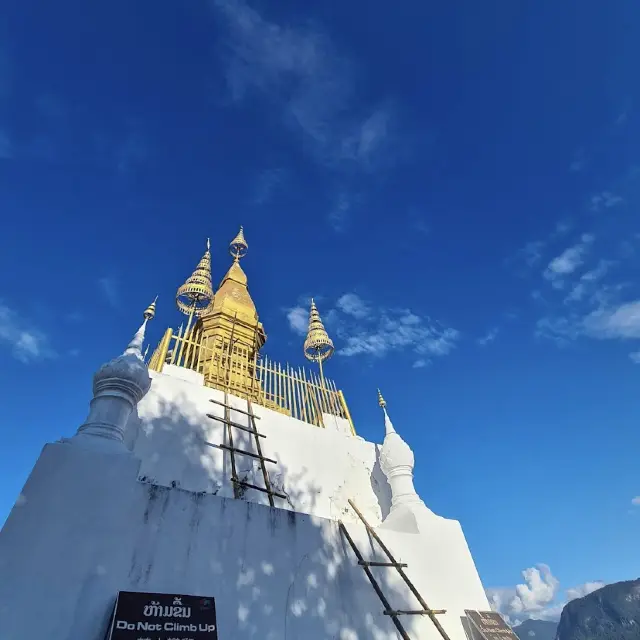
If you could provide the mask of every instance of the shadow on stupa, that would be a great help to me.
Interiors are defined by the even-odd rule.
[[[181,451],[160,447],[154,462],[156,469],[175,469],[175,477],[165,473],[161,479],[141,474],[136,493],[128,575],[121,577],[121,590],[188,594],[215,598],[220,637],[290,640],[309,638],[345,640],[386,640],[400,637],[348,543],[336,521],[296,512],[296,505],[305,505],[304,511],[313,513],[319,489],[305,472],[289,472],[283,460],[272,473],[274,489],[286,493],[287,501],[276,498],[276,509],[253,501],[266,501],[265,495],[249,488],[240,498],[233,498],[229,490],[229,454],[225,451],[222,469],[210,464],[210,447],[216,443],[207,442],[206,417],[186,414],[183,402],[160,400],[156,418],[131,419],[127,439],[130,448],[145,434],[170,434],[173,443],[178,432]],[[415,609],[417,604],[390,581],[391,567],[371,567],[372,572],[393,609]],[[264,486],[257,461],[239,456],[238,475],[252,484]],[[388,560],[363,532],[359,549],[366,560],[382,562]],[[234,446],[253,451],[252,435],[235,430]],[[379,469],[371,483],[383,502],[390,493],[381,483]],[[414,627],[412,616],[403,616],[402,623],[410,636]],[[197,492],[180,487],[186,477],[189,485],[208,488]],[[389,504],[381,505],[383,514],[388,513]]]

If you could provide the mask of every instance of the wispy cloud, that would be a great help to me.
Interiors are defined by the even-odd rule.
[[[594,195],[590,199],[589,207],[592,212],[597,212],[617,206],[623,203],[624,199],[620,196],[606,190]]]
[[[564,300],[565,304],[582,301],[586,296],[593,295],[601,280],[616,262],[612,261],[601,259],[598,264],[594,269],[588,271],[580,276],[577,282],[573,282],[571,290]]]
[[[9,346],[14,357],[23,363],[27,363],[55,357],[55,352],[50,348],[48,337],[40,330],[36,328],[26,321],[14,310],[0,301],[0,342]]]
[[[583,264],[585,254],[595,238],[590,234],[582,234],[580,242],[566,249],[558,256],[550,261],[543,275],[546,279],[550,281],[555,288],[563,288],[565,284],[565,277],[571,274]]]
[[[114,307],[119,307],[120,299],[118,283],[114,276],[106,276],[99,279],[98,283],[107,302]]]
[[[372,168],[384,151],[392,124],[390,108],[385,105],[378,105],[362,113],[354,93],[355,68],[348,57],[340,54],[331,40],[319,27],[283,25],[268,20],[241,0],[214,0],[213,5],[225,20],[228,27],[227,39],[226,72],[229,87],[233,99],[239,101],[258,94],[280,110],[283,122],[290,130],[301,135],[315,156],[322,161],[331,164],[338,162],[353,163],[362,169]]]
[[[309,309],[301,306],[296,306],[286,310],[286,314],[290,329],[299,336],[305,336],[308,328],[309,313]]]
[[[496,326],[488,331],[485,335],[477,339],[476,341],[479,346],[485,346],[494,341],[499,333],[499,330]]]
[[[573,222],[568,219],[562,219],[557,221],[553,229],[541,240],[533,240],[527,243],[512,256],[507,260],[507,264],[522,263],[527,267],[526,271],[530,272],[532,268],[539,264],[543,258],[550,245],[569,232],[573,227]]]
[[[221,54],[231,100],[235,103],[258,99],[276,114],[283,126],[303,147],[313,159],[333,175],[330,191],[333,202],[327,215],[328,224],[338,232],[344,230],[362,189],[362,182],[392,165],[399,156],[399,136],[397,110],[388,100],[366,105],[354,88],[362,84],[360,74],[349,56],[341,53],[324,30],[316,24],[279,24],[250,6],[243,0],[213,0],[212,5],[226,27]]]
[[[341,191],[336,194],[334,202],[327,216],[327,219],[331,227],[338,233],[345,231],[348,225],[349,219],[355,202],[353,196],[346,191]]]
[[[265,169],[258,174],[254,183],[251,198],[251,203],[255,205],[261,205],[265,204],[271,200],[278,189],[286,182],[288,173],[283,167],[273,167]]]
[[[340,311],[357,319],[362,319],[367,317],[371,313],[371,309],[369,307],[359,296],[354,293],[348,293],[341,296],[337,301],[336,306]]]
[[[572,160],[570,164],[570,171],[575,172],[580,172],[586,167],[587,163],[587,157],[586,152],[584,148],[579,148],[581,149],[577,149],[573,156]]]
[[[541,259],[545,243],[541,241],[531,241],[525,245],[521,251],[522,256],[527,265],[531,267],[536,265]]]
[[[630,352],[629,357],[634,364],[640,364],[640,351],[635,351],[637,352]]]
[[[637,497],[632,498],[631,503],[633,506],[640,506],[640,496],[635,496]]]
[[[418,315],[407,309],[377,307],[351,291],[339,297],[334,305],[326,307],[322,313],[327,325],[335,334],[337,341],[337,354],[344,357],[367,356],[381,358],[393,352],[412,353],[415,357],[413,366],[419,368],[427,365],[433,357],[446,355],[457,346],[461,334],[454,328],[444,326],[427,316]],[[305,335],[308,318],[308,310],[299,305],[286,311],[290,327],[297,335]]]
[[[586,333],[592,337],[600,339],[635,339],[640,338],[640,299],[616,306],[602,307],[591,313],[584,319],[584,328]]]
[[[553,620],[558,620],[563,608],[567,602],[586,595],[604,586],[605,582],[599,581],[589,582],[566,589],[564,596],[560,592],[560,582],[552,573],[548,565],[544,564],[539,564],[534,567],[526,569],[522,572],[524,582],[512,587],[487,588],[487,595],[493,609],[501,613],[510,624],[514,625],[519,624],[526,619]]]

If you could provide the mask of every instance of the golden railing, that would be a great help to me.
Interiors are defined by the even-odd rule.
[[[296,368],[278,363],[258,355],[255,349],[238,341],[231,343],[219,336],[204,338],[196,332],[183,333],[182,326],[176,335],[168,329],[149,360],[149,369],[161,372],[165,364],[175,365],[193,370],[203,375],[205,385],[225,391],[310,424],[324,426],[323,413],[348,420],[353,434],[355,434],[352,420],[342,392],[332,380],[320,376],[301,367]]]

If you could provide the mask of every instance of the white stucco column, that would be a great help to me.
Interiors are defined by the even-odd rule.
[[[404,504],[424,504],[415,491],[413,480],[414,455],[411,449],[395,430],[386,410],[383,406],[385,422],[385,436],[380,455],[380,465],[390,484],[392,495],[392,511]]]
[[[93,397],[91,401],[89,414],[74,436],[66,442],[75,445],[105,451],[128,453],[124,440],[124,433],[128,418],[137,404],[150,388],[151,381],[147,366],[144,362],[141,351],[144,340],[146,324],[155,314],[155,301],[144,313],[144,321],[125,350],[121,355],[102,366],[96,373],[93,380]]]
[[[386,409],[386,403],[378,390],[379,403],[384,412],[385,428],[385,437],[380,452],[380,466],[390,485],[392,497],[391,509],[381,526],[405,532],[417,532],[419,526],[415,516],[433,515],[416,492],[413,481],[414,455],[410,447],[395,430]]]

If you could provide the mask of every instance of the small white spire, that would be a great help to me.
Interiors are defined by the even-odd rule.
[[[122,354],[104,365],[95,373],[93,380],[93,396],[88,417],[78,429],[76,435],[68,441],[77,445],[112,453],[128,453],[124,442],[124,434],[129,416],[137,404],[150,388],[151,381],[147,366],[144,361],[141,350],[143,346],[147,322],[153,315],[149,307],[144,315],[144,321]],[[155,311],[155,300],[152,306]]]
[[[387,436],[393,433],[396,433],[390,418],[386,409],[386,407],[383,407],[385,427],[385,435]]]
[[[378,389],[378,401],[384,413],[385,429],[385,437],[380,452],[380,465],[390,485],[392,498],[391,510],[382,526],[398,530],[409,531],[414,528],[415,517],[408,515],[416,508],[425,508],[424,504],[416,492],[413,483],[414,454],[409,446],[396,431],[389,417],[386,407],[386,403]]]
[[[148,320],[149,319],[145,318],[142,324],[137,331],[130,342],[124,352],[124,354],[131,354],[136,356],[142,360],[142,354],[141,350],[144,342],[146,327]]]

